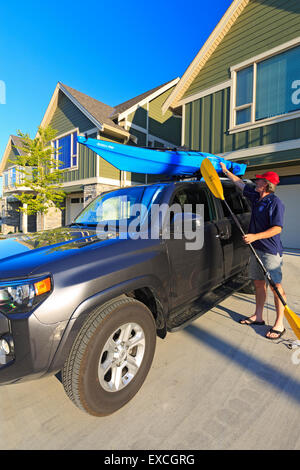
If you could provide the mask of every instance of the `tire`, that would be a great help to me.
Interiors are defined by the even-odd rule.
[[[152,314],[146,306],[137,300],[125,296],[121,296],[93,310],[77,335],[68,358],[65,363],[62,372],[62,380],[64,388],[68,396],[76,406],[94,416],[106,416],[118,410],[131,400],[141,387],[150,369],[155,352],[156,342],[156,325]]]

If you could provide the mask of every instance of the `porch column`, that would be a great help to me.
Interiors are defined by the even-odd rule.
[[[27,233],[28,231],[28,215],[26,213],[22,212],[21,215],[21,227],[20,227],[23,233]],[[27,204],[23,204],[23,208],[27,209]]]

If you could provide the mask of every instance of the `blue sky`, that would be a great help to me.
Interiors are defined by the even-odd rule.
[[[146,2],[139,0],[105,2],[101,0],[56,0],[42,2],[38,0],[16,1],[12,0],[1,4],[0,31],[0,85],[4,81],[6,89],[6,104],[0,104],[0,156],[1,160],[9,135],[20,129],[34,137],[58,80],[112,106],[124,101],[183,74],[230,4],[232,0],[215,0],[210,2],[198,0],[153,0]]]

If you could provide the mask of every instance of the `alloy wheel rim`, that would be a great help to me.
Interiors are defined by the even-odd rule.
[[[106,342],[100,356],[98,368],[98,376],[100,384],[105,391],[112,392],[118,392],[127,386],[135,377],[141,365],[145,351],[145,335],[141,326],[136,323],[131,322],[122,325],[112,333]]]

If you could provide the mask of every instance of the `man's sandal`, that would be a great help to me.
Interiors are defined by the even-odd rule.
[[[251,320],[249,319],[251,318],[248,317],[244,318],[240,320],[239,321],[240,324],[245,325],[261,325],[259,326],[265,325],[265,321],[261,321],[261,322],[255,320]]]
[[[267,334],[270,333],[274,333],[278,336],[274,337],[271,337],[266,335],[265,337],[268,339],[272,340],[276,340],[282,337],[286,331],[286,329],[285,329],[282,331],[276,330],[272,328],[273,329],[270,329],[267,333]]]

